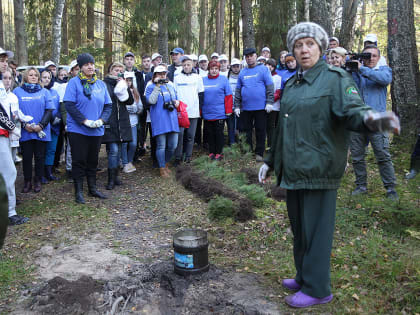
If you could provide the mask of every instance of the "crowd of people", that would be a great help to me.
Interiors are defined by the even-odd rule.
[[[349,142],[356,179],[353,195],[368,193],[365,159],[366,144],[372,144],[387,196],[394,200],[398,199],[395,175],[389,151],[388,131],[398,131],[399,123],[395,115],[386,111],[387,86],[392,82],[392,72],[380,54],[376,36],[371,34],[365,38],[363,53],[370,53],[370,59],[353,61],[355,68],[346,72],[347,52],[336,37],[329,37],[319,25],[307,22],[298,24],[289,31],[287,39],[288,50],[280,52],[278,61],[272,57],[269,47],[262,48],[259,57],[255,48],[245,48],[242,60],[234,58],[230,61],[225,54],[212,53],[209,59],[206,55],[186,54],[179,46],[170,52],[172,64],[164,64],[159,53],[142,56],[142,70],[136,68],[136,56],[128,51],[121,62],[112,62],[103,81],[98,78],[93,56],[87,53],[80,54],[69,66],[69,72],[48,60],[40,71],[35,67],[29,67],[21,74],[17,74],[12,52],[0,49],[0,168],[6,183],[9,203],[9,225],[26,223],[28,218],[17,214],[15,189],[17,152],[21,152],[24,183],[21,193],[40,192],[43,184],[57,179],[54,170],[64,152],[68,180],[74,182],[75,202],[84,204],[83,185],[86,176],[89,195],[98,198],[108,198],[96,186],[96,176],[101,143],[106,145],[108,168],[107,191],[121,184],[120,172],[129,173],[137,171],[134,164],[146,151],[148,134],[153,165],[165,179],[171,175],[170,164],[191,163],[195,143],[207,149],[209,159],[219,161],[223,159],[224,131],[226,127],[228,145],[235,143],[239,133],[244,133],[257,162],[264,162],[260,170],[260,181],[264,181],[271,170],[275,171],[279,185],[288,190],[287,206],[294,236],[294,256],[297,273],[295,279],[286,279],[283,283],[286,288],[299,292],[285,300],[292,306],[302,307],[329,302],[332,298],[329,277],[329,263],[334,225],[336,192],[348,158],[347,149]],[[188,127],[180,125],[179,118],[183,107],[188,115]],[[412,178],[417,174],[419,166],[416,161],[407,177]]]

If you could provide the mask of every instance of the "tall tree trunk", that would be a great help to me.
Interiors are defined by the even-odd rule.
[[[310,12],[310,21],[311,21],[320,25],[323,27],[329,36],[333,36],[332,35],[331,19],[326,1],[327,0],[313,0],[311,1]]]
[[[233,7],[232,0],[229,0],[229,38],[229,46],[228,51],[229,55],[229,60],[232,60],[232,48],[233,44],[232,40],[233,30]]]
[[[235,52],[235,56],[238,57],[240,56],[240,26],[239,28],[240,20],[241,10],[239,6],[237,5],[238,3],[236,2],[234,8],[235,6],[234,11],[235,11],[234,18],[235,22],[234,23],[234,32],[235,44],[234,48]]]
[[[53,28],[52,55],[52,60],[57,64],[61,63],[60,62],[61,42],[61,32],[62,16],[65,3],[65,0],[56,0],[55,3],[55,7],[53,23]]]
[[[367,0],[361,0],[362,2],[362,9],[360,21],[360,33],[358,42],[358,46],[357,51],[360,51],[362,48],[363,42],[363,38],[365,33],[366,15],[366,4]]]
[[[4,34],[3,21],[3,4],[1,0],[0,3],[0,47],[5,48]]]
[[[393,71],[393,80],[391,86],[392,109],[400,116],[403,135],[414,135],[419,132],[420,124],[420,78],[414,20],[414,6],[412,0],[388,0],[388,56],[391,67]]]
[[[105,14],[104,21],[104,42],[105,58],[104,73],[106,73],[107,68],[112,62],[112,11],[112,7],[113,5],[112,0],[105,0],[104,5],[104,10]]]
[[[14,8],[14,14],[15,36],[15,54],[18,64],[23,65],[28,65],[27,42],[27,36],[25,28],[24,9],[24,0],[13,0]]]
[[[158,49],[160,55],[161,53],[164,64],[169,62],[168,53],[168,14],[167,9],[166,0],[161,0],[160,3],[159,11],[158,30]]]
[[[339,38],[340,40],[340,46],[345,48],[348,50],[352,50],[353,43],[354,39],[354,28],[359,0],[343,0],[342,19],[342,24]]]
[[[305,21],[310,21],[310,0],[304,0],[304,15]]]
[[[186,0],[185,3],[185,7],[187,15],[185,26],[186,26],[185,39],[185,46],[183,47],[188,53],[191,51],[192,45],[192,0]]]
[[[73,32],[72,32],[74,36],[74,42],[75,48],[78,48],[82,46],[82,30],[81,28],[82,22],[81,1],[82,0],[75,0],[74,2],[75,18],[74,23],[71,24],[74,26]]]
[[[255,48],[255,34],[253,21],[252,6],[252,1],[250,0],[241,0],[242,23],[243,29],[242,34],[243,32],[243,49],[250,48]]]
[[[288,9],[289,23],[287,23],[291,26],[294,26],[297,22],[297,5],[296,0],[292,0],[288,2]]]
[[[208,0],[200,0],[200,17],[199,15],[200,22],[199,43],[199,52],[200,54],[205,52],[206,48],[206,43],[207,23],[208,2]]]
[[[38,51],[38,59],[40,64],[43,64],[45,60],[44,59],[44,53],[45,47],[43,46],[43,42],[42,38],[41,31],[38,14],[39,13],[35,12],[35,21],[36,35]]]
[[[219,0],[218,3],[216,21],[216,52],[221,53],[223,53],[223,49],[224,29],[225,7],[225,0]]]
[[[97,0],[87,0],[86,3],[86,18],[87,38],[89,44],[94,45],[94,40],[95,22],[95,18],[94,9],[96,1]]]
[[[69,53],[68,40],[68,36],[67,17],[67,8],[68,6],[66,2],[63,9],[62,24],[62,53],[67,56]]]

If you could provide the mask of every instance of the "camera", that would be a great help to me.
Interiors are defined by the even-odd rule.
[[[350,60],[345,62],[345,70],[349,72],[357,72],[358,70],[358,64],[356,61],[362,62],[364,60],[370,60],[371,58],[371,53],[358,53],[354,54],[349,52]]]
[[[165,109],[171,112],[172,111],[175,109],[175,106],[173,101],[172,100],[168,102],[164,102],[163,107]]]
[[[157,82],[157,84],[161,84],[161,85],[169,83],[169,80],[165,78],[166,79],[159,79]]]
[[[118,77],[120,78],[124,78],[124,73],[118,73]]]

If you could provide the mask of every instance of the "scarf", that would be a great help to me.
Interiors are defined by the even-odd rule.
[[[39,92],[42,88],[40,84],[36,83],[35,84],[29,83],[23,83],[21,87],[28,93],[34,93]]]
[[[92,78],[89,79],[80,71],[78,75],[79,78],[83,87],[83,92],[85,96],[89,99],[91,99],[92,89],[91,90],[91,85],[92,85],[96,82],[97,78],[96,79],[96,74],[93,74]]]
[[[212,75],[208,74],[208,78],[211,79],[215,79],[219,77],[219,74],[215,76],[210,76]]]

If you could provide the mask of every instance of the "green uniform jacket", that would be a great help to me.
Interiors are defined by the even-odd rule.
[[[272,146],[265,162],[271,168],[275,170],[278,184],[285,189],[337,189],[345,169],[348,144],[349,130],[358,131],[363,131],[367,130],[363,122],[365,112],[372,109],[365,105],[351,76],[345,71],[340,68],[328,65],[321,58],[313,67],[305,72],[303,77],[299,81],[296,73],[287,81],[282,97],[278,123],[273,135]]]

